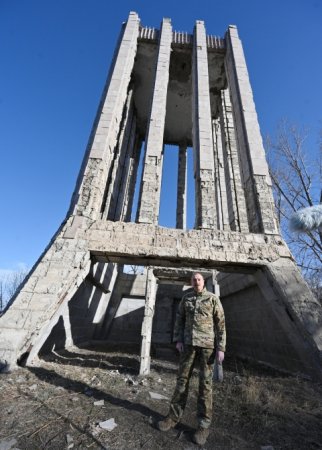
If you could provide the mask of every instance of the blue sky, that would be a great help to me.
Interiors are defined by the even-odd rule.
[[[222,36],[230,23],[237,25],[244,48],[262,134],[275,133],[279,119],[286,117],[293,122],[310,127],[317,140],[318,131],[321,126],[322,88],[322,2],[318,0],[279,0],[171,1],[165,0],[161,2],[90,0],[0,0],[0,199],[1,209],[0,232],[0,270],[16,270],[21,263],[31,267],[49,242],[65,216],[74,187],[121,25],[131,10],[137,11],[143,25],[159,27],[162,17],[171,17],[174,30],[192,32],[195,20],[205,20],[207,33]],[[164,214],[167,205],[163,205],[162,220],[166,221]]]

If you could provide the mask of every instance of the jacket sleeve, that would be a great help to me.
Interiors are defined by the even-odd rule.
[[[223,308],[220,300],[217,296],[215,299],[214,312],[214,320],[216,329],[216,333],[217,349],[218,350],[225,352],[226,346],[226,334],[225,317]]]
[[[179,304],[176,316],[175,326],[174,327],[174,336],[173,341],[176,342],[184,342],[184,337],[185,317],[184,299],[183,297]]]

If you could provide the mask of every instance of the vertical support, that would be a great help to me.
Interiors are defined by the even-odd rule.
[[[140,161],[141,150],[142,146],[142,141],[137,134],[134,139],[133,152],[130,158],[128,172],[125,189],[124,195],[124,199],[121,211],[117,215],[120,219],[128,223],[131,219],[136,182],[137,178],[137,174]]]
[[[208,291],[212,292],[218,296],[219,298],[220,294],[220,289],[219,285],[217,281],[217,276],[219,272],[216,270],[212,270],[211,276],[206,279],[206,287]]]
[[[187,146],[182,144],[179,146],[178,161],[178,173],[177,196],[177,200],[176,223],[176,228],[182,229],[186,229],[187,203]]]
[[[128,150],[132,127],[133,115],[133,90],[131,89],[128,94],[119,137],[117,146],[116,146],[113,160],[111,164],[111,172],[108,181],[107,192],[102,218],[110,220],[114,220],[115,210],[120,190],[120,182],[121,181],[125,158]]]
[[[255,232],[262,232],[270,234],[279,233],[274,210],[274,204],[269,173],[259,127],[257,115],[254,102],[245,59],[241,42],[239,39],[236,26],[230,26],[226,34],[226,43],[227,49],[225,61],[228,84],[230,89],[239,149],[240,153],[240,160],[242,164],[242,172],[244,187],[246,194],[247,209],[249,221],[250,231]]]
[[[93,319],[93,323],[96,324],[94,332],[94,338],[100,335],[102,329],[104,324],[104,319],[113,291],[117,277],[118,273],[118,265],[115,263],[96,263],[92,270],[93,270],[93,278],[105,288],[106,292],[103,298],[99,304],[96,311],[95,315]]]
[[[140,365],[140,375],[146,375],[150,373],[150,354],[152,331],[152,326],[155,307],[156,294],[157,286],[156,279],[153,272],[153,267],[149,267],[147,271],[146,291],[145,308],[144,315],[141,332],[142,340],[141,344]]]
[[[133,165],[135,160],[135,156],[137,152],[137,138],[136,121],[136,117],[134,114],[132,121],[131,131],[130,133],[127,150],[122,166],[122,173],[117,190],[118,194],[115,204],[114,214],[113,216],[114,220],[125,220],[126,213],[125,212],[127,208],[128,203],[131,198],[129,198],[129,189],[132,183],[133,183],[135,187],[136,175],[136,171],[133,171]],[[132,175],[134,178],[132,181]],[[137,165],[138,167],[138,160]]]
[[[213,128],[214,150],[214,158],[215,174],[216,190],[217,212],[218,228],[222,230],[230,230],[229,223],[228,212],[227,199],[226,184],[224,166],[223,148],[221,128],[220,123],[220,119],[218,118],[213,120]]]
[[[136,13],[131,12],[123,30],[118,49],[114,59],[114,63],[102,97],[86,152],[71,203],[69,214],[82,215],[95,220],[100,216],[110,166],[118,139],[119,129],[127,96],[127,92],[131,77],[137,49],[137,41],[139,33],[139,18]]]
[[[145,154],[145,159],[142,178],[141,191],[139,204],[137,221],[140,223],[146,223],[157,224],[159,212],[162,171],[163,155],[163,140],[166,110],[167,91],[169,78],[169,71],[172,35],[172,28],[170,19],[163,19],[160,32],[159,49],[155,77],[152,104],[146,139]]]
[[[221,93],[221,102],[220,115],[223,139],[223,143],[225,151],[224,165],[226,174],[227,192],[228,208],[230,227],[232,231],[249,232],[244,189],[242,186],[240,173],[235,130],[230,99],[228,90],[223,90]]]
[[[194,167],[196,184],[196,227],[201,228],[217,228],[214,171],[214,164],[213,143],[209,85],[209,78],[207,48],[206,32],[203,21],[196,21],[194,32],[193,51],[192,92],[193,115],[192,119],[193,129],[193,144],[195,159]]]

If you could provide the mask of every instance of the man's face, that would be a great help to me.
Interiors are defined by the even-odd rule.
[[[196,292],[200,292],[203,290],[205,281],[202,275],[198,273],[197,273],[192,276],[191,281],[192,285]]]

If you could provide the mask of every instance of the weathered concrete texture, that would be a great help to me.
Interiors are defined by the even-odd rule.
[[[113,154],[118,142],[119,128],[121,125],[123,111],[127,97],[127,93],[137,49],[137,41],[139,30],[139,19],[137,13],[130,13],[129,18],[125,26],[114,63],[101,102],[88,146],[83,165],[72,201],[71,212],[76,214],[94,218],[98,217],[102,207],[102,201],[106,187],[106,184],[111,162],[113,158]]]
[[[172,29],[170,19],[163,19],[161,30],[157,63],[155,77],[154,88],[149,122],[146,139],[145,160],[142,179],[141,190],[138,212],[138,223],[151,223],[155,224],[158,222],[161,186],[162,175],[164,126],[166,113],[166,108],[167,90],[169,78],[169,73],[170,57],[172,37]]]
[[[225,60],[229,87],[233,106],[235,123],[240,154],[240,158],[244,188],[247,196],[247,206],[250,230],[254,232],[275,233],[278,231],[271,188],[271,183],[260,131],[245,59],[241,43],[239,39],[236,27],[230,26],[226,34],[226,39],[227,51]]]
[[[141,344],[141,355],[140,374],[143,375],[150,373],[150,350],[151,346],[152,324],[154,315],[155,307],[157,284],[156,279],[153,272],[153,268],[149,267],[147,272],[146,283],[146,289],[145,306],[141,332],[142,339]]]
[[[277,266],[273,263],[257,271],[253,275],[219,274],[219,280],[221,291],[221,298],[225,312],[228,331],[229,329],[227,347],[231,353],[266,363],[274,367],[282,368],[290,372],[296,372],[318,378],[322,368],[321,351],[321,328],[322,320],[321,309],[315,300],[312,294],[298,276],[298,269],[289,261],[278,261]],[[287,285],[288,292],[283,292],[280,287]],[[299,307],[305,310],[303,318],[303,311],[293,311]],[[284,283],[277,279],[284,278]],[[303,303],[304,298],[308,300]]]
[[[201,228],[217,228],[215,187],[214,174],[214,159],[210,99],[208,65],[206,34],[203,21],[197,21],[194,30],[193,53],[193,66],[192,91],[193,101],[192,106],[193,142],[195,161],[195,174],[196,186],[195,190],[196,200],[196,227]]]
[[[65,307],[65,302],[73,296],[87,275],[90,269],[90,254],[87,248],[87,242],[81,239],[66,239],[62,237],[66,228],[72,224],[72,217],[42,257],[41,261],[34,268],[14,301],[6,313],[0,319],[0,349],[1,361],[7,364],[8,368],[16,366],[17,357],[30,350],[31,344],[45,326],[51,323],[58,310]]]
[[[213,129],[214,151],[215,180],[216,186],[216,201],[217,211],[218,229],[224,230],[228,230],[230,229],[228,213],[227,196],[227,191],[225,173],[224,164],[223,145],[223,141],[222,132],[220,124],[220,119],[213,119]]]
[[[107,185],[107,192],[102,217],[111,220],[115,220],[116,216],[116,212],[118,204],[121,204],[125,193],[123,188],[126,186],[127,172],[129,162],[133,147],[136,130],[135,123],[135,117],[133,114],[133,90],[130,89],[125,107],[117,146],[116,146],[113,160],[111,164],[109,179]]]
[[[237,264],[240,268],[247,265],[263,265],[283,257],[291,258],[291,254],[279,236],[266,236],[257,234],[210,230],[190,230],[185,232],[181,230],[171,229],[145,224],[126,223],[106,221],[93,221],[89,226],[88,230],[80,232],[79,236],[86,239],[93,255],[99,260],[125,261],[121,258],[126,258],[135,264],[154,265],[173,267],[206,267],[216,268],[231,267],[233,271]]]
[[[238,152],[231,102],[228,89],[221,91],[221,97],[222,101],[220,111],[220,115],[222,131],[224,152],[225,157],[224,162],[224,168],[226,176],[228,212],[229,216],[230,229],[235,231],[248,232],[249,230],[244,190],[241,179]]]

